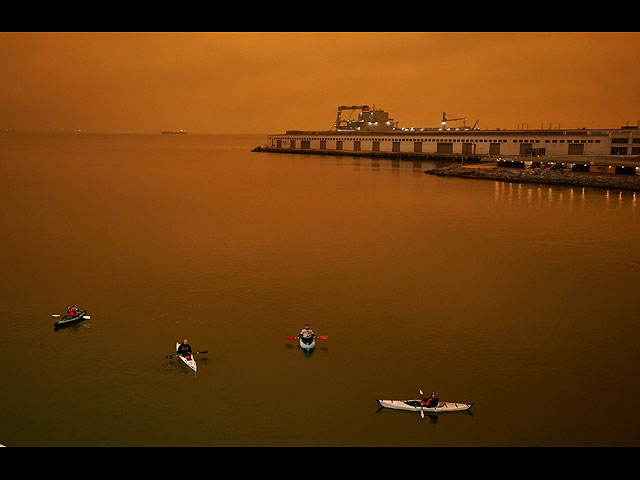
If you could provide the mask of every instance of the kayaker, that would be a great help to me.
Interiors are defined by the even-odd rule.
[[[428,399],[422,399],[423,405],[427,408],[436,408],[439,402],[438,393],[434,391],[433,391],[431,395]]]
[[[299,336],[305,339],[311,339],[315,337],[315,335],[309,324],[307,323],[300,333]]]
[[[192,353],[192,351],[191,347],[188,342],[188,339],[184,339],[183,343],[178,347],[177,351],[178,355],[180,355],[186,358],[190,358]]]
[[[78,309],[76,305],[75,304],[72,306],[67,308],[67,314],[74,316],[77,316],[78,314]]]

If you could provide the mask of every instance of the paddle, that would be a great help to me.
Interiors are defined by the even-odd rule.
[[[206,351],[200,351],[192,353],[192,355],[208,353],[208,350],[204,350]],[[174,358],[178,357],[178,354],[173,354],[175,355],[166,355],[166,357],[167,359]]]
[[[328,335],[323,335],[325,336],[315,336],[315,338],[326,339],[328,338]],[[299,338],[297,337],[291,337],[287,336],[286,339],[289,340],[293,340]]]
[[[69,314],[66,315],[52,314],[52,317],[61,317],[69,315]],[[85,315],[81,318],[88,319],[92,318],[91,317],[87,315]]]
[[[420,396],[421,408],[420,414],[421,412],[421,418],[424,419],[424,412],[422,404],[422,398],[424,394],[423,393],[421,389],[419,389]]]

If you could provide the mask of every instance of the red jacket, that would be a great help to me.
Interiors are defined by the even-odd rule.
[[[438,406],[439,400],[437,397],[431,397],[426,401],[425,406],[429,408],[434,408]]]

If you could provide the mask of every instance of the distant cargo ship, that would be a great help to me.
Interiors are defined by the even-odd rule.
[[[382,109],[370,109],[368,105],[338,106],[337,117],[332,129],[328,131],[311,131],[289,130],[282,134],[268,135],[268,146],[262,151],[305,152],[352,154],[420,155],[497,157],[506,156],[540,156],[555,157],[574,156],[578,157],[591,156],[640,156],[640,126],[627,126],[616,129],[602,128],[588,129],[584,128],[564,129],[559,128],[537,129],[520,128],[513,130],[498,129],[492,130],[477,128],[477,121],[472,127],[466,126],[466,117],[450,118],[443,112],[441,126],[433,128],[402,128]],[[357,120],[343,119],[341,115],[344,110],[360,110]],[[451,127],[447,122],[464,120],[463,126]]]
[[[163,131],[160,133],[165,134],[187,134],[187,132],[188,131],[180,129],[182,130],[167,131]]]

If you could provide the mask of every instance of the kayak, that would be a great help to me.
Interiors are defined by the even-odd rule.
[[[70,315],[66,315],[62,317],[54,323],[54,327],[57,328],[63,327],[72,324],[79,322],[83,320],[86,314],[86,310],[80,310],[77,316]]]
[[[303,341],[303,337],[300,337],[299,343],[301,348],[306,350],[310,350],[314,348],[315,346],[316,341],[315,340],[315,336],[311,341],[311,343],[306,343]]]
[[[469,404],[456,402],[439,402],[437,407],[433,408],[419,407],[419,400],[390,400],[376,399],[380,406],[383,407],[392,409],[418,412],[423,411],[426,413],[440,413],[469,410],[473,405],[473,403]]]
[[[197,372],[197,365],[193,356],[192,354],[190,359],[188,359],[180,355],[177,356],[190,368],[195,372]],[[180,343],[176,343],[176,351],[177,351],[180,345]]]

